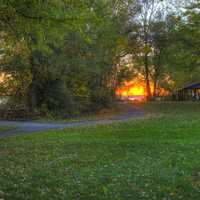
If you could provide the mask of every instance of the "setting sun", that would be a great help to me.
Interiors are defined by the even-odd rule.
[[[134,95],[141,96],[145,96],[146,92],[145,91],[144,86],[140,85],[136,85],[136,86],[131,87],[128,92],[129,95],[134,96]]]
[[[127,96],[127,98],[135,100],[135,99],[140,100],[144,99],[147,95],[145,84],[144,82],[138,81],[126,81],[123,86],[118,87],[116,91],[116,95],[121,98],[126,98]],[[151,86],[151,90],[153,91],[153,86]]]

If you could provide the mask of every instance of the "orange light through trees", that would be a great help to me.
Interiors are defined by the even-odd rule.
[[[146,96],[146,94],[144,86],[140,85],[136,85],[136,86],[131,87],[128,92],[129,96]]]
[[[3,83],[5,79],[5,75],[2,73],[0,73],[0,83]]]
[[[145,83],[143,82],[138,83],[133,81],[126,81],[123,86],[118,87],[116,90],[116,95],[120,97],[130,97],[137,96],[146,97],[147,95]],[[151,85],[151,91],[153,91],[153,85]]]

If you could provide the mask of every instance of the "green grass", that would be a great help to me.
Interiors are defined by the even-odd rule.
[[[0,133],[4,131],[7,131],[13,129],[15,127],[5,126],[0,126]]]
[[[200,110],[200,104],[196,103],[151,103],[144,107],[147,113],[147,117],[126,122],[103,126],[96,126],[81,128],[72,128],[61,131],[51,131],[43,133],[33,134],[0,139],[0,199],[11,200],[19,199],[46,200],[54,200],[61,199],[65,200],[80,199],[87,200],[91,199],[98,200],[108,199],[115,200],[129,199],[134,200],[176,200],[180,199],[187,200],[200,200],[200,120],[199,116]]]

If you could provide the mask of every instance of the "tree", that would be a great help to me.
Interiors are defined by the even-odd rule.
[[[133,51],[136,58],[140,64],[140,66],[143,70],[146,83],[146,89],[148,98],[150,99],[152,95],[150,83],[151,79],[151,72],[153,68],[152,69],[153,62],[152,64],[153,57],[153,53],[155,52],[157,56],[158,50],[156,50],[156,44],[158,48],[158,40],[156,41],[153,40],[159,35],[155,36],[157,31],[160,31],[152,28],[157,25],[157,27],[162,29],[162,27],[158,25],[158,24],[164,20],[164,14],[162,14],[163,9],[162,5],[162,1],[156,0],[138,0],[136,4],[136,8],[132,9],[134,3],[131,3],[129,11],[130,11],[130,17],[129,19],[130,27],[133,27],[131,32],[130,32],[132,35],[131,39],[133,39],[137,42],[133,42],[137,45],[134,45],[132,51]],[[158,62],[156,65],[157,70],[153,70],[158,72]]]
[[[199,48],[200,42],[199,37],[200,23],[199,25],[200,16],[199,11],[200,5],[197,0],[197,2],[187,7],[185,12],[180,16],[171,16],[169,22],[171,24],[170,31],[170,40],[168,48],[168,60],[167,58],[168,69],[172,78],[176,81],[176,87],[180,87],[180,85],[197,81],[199,81],[200,64],[199,55],[200,53]]]
[[[152,59],[153,71],[151,75],[154,84],[153,89],[153,97],[155,98],[157,95],[157,89],[159,80],[162,80],[166,71],[165,69],[166,61],[166,55],[167,51],[166,51],[168,44],[168,31],[167,27],[166,22],[162,21],[158,21],[158,22],[153,23],[151,28],[152,38],[152,44],[153,48]]]
[[[12,37],[12,43],[16,39],[26,50],[26,63],[24,57],[20,57],[22,64],[25,65],[25,69],[30,72],[31,80],[26,93],[27,104],[31,111],[38,110],[44,107],[53,112],[71,113],[89,109],[104,106],[112,99],[115,85],[112,79],[115,73],[116,68],[115,63],[123,45],[123,38],[120,32],[120,16],[124,7],[117,1],[111,0],[107,1],[101,0],[92,1],[88,0],[84,1],[70,1],[66,0],[50,1],[39,1],[23,2],[11,0],[1,3],[2,11],[1,26],[4,32]],[[14,71],[20,74],[22,71],[20,66],[12,65],[9,62],[9,72]],[[10,56],[10,61],[14,60],[14,56]],[[13,19],[8,17],[13,15]],[[3,70],[7,69],[4,65]]]

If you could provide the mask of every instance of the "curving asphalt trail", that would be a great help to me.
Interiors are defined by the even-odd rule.
[[[53,129],[63,129],[67,127],[84,126],[91,125],[104,124],[108,124],[119,121],[123,121],[128,120],[132,118],[136,118],[141,117],[145,114],[137,107],[132,105],[124,105],[125,110],[125,114],[118,115],[113,117],[112,119],[94,120],[84,120],[76,122],[56,123],[51,122],[49,123],[43,123],[28,121],[0,121],[0,126],[12,126],[16,128],[6,131],[0,132],[0,137],[5,137],[24,133],[25,134],[41,131],[43,131]]]

